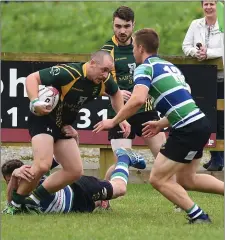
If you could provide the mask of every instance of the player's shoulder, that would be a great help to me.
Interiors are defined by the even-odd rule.
[[[111,73],[109,73],[107,78],[105,78],[107,79],[102,82],[105,84],[107,84],[109,82],[115,82]]]
[[[107,40],[104,45],[115,45],[114,41],[113,43],[113,38],[111,38]]]
[[[114,41],[113,40],[113,36],[112,38],[105,42],[105,43],[101,49],[102,50],[104,50],[110,52],[114,49],[116,45]]]
[[[135,73],[135,75],[144,74],[148,74],[151,70],[152,67],[150,63],[144,63],[140,65],[135,69],[134,75]]]
[[[83,63],[64,63],[66,64],[62,63],[64,64],[59,64],[58,67],[62,69],[63,69],[70,74],[75,78],[81,77],[83,75],[83,71],[82,69]]]

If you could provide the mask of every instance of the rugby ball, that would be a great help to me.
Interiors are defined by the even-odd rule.
[[[38,97],[40,101],[43,101],[49,104],[50,108],[53,110],[56,106],[59,100],[59,91],[55,88],[51,86],[42,86],[40,87],[39,88]],[[30,102],[30,111],[34,114],[38,116],[38,115],[35,111],[32,104]]]

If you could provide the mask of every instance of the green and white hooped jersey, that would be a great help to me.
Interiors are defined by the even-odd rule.
[[[134,72],[134,79],[135,85],[145,85],[149,90],[149,94],[152,98],[154,108],[167,118],[173,128],[180,128],[205,116],[205,115],[197,106],[191,95],[188,91],[188,86],[185,81],[185,77],[179,69],[171,63],[162,59],[155,55],[147,58],[144,63],[137,67]]]
[[[45,213],[67,213],[71,211],[73,203],[74,194],[70,186],[66,186],[66,187],[60,190],[55,193],[51,194],[52,195],[45,199],[40,201],[41,210]],[[46,177],[45,175],[38,184],[42,184],[42,183]]]

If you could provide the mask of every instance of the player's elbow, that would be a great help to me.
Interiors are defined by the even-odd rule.
[[[146,97],[140,96],[136,96],[135,100],[136,98],[136,106],[141,107],[144,103],[145,105],[146,99]]]

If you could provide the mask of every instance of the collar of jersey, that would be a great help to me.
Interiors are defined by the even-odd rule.
[[[117,46],[119,46],[118,42],[114,34],[112,38],[113,43]],[[133,39],[131,36],[131,43],[128,45],[126,46],[132,45]]]
[[[84,63],[82,67],[84,77],[88,76],[87,75],[86,64],[88,63]]]
[[[118,46],[118,41],[116,39],[115,35],[113,35],[112,40],[115,45]]]
[[[156,55],[152,55],[146,58],[144,62],[145,63],[147,63],[149,58],[159,58],[159,56],[155,54]]]

